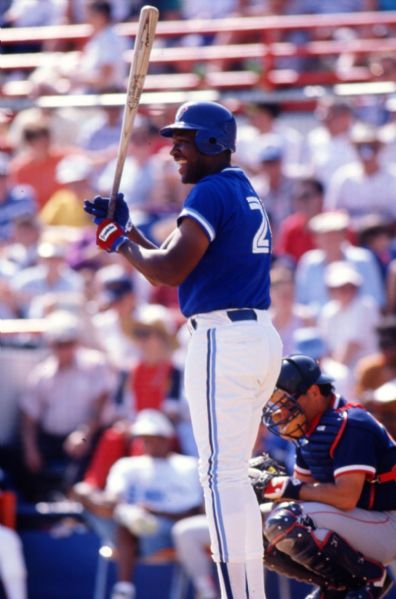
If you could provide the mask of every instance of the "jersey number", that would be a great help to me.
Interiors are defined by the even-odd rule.
[[[252,248],[252,253],[270,253],[270,241],[268,237],[270,230],[268,221],[267,216],[263,207],[260,201],[256,196],[250,196],[246,198],[248,203],[251,210],[259,210],[261,214],[262,219],[259,227],[253,239]]]

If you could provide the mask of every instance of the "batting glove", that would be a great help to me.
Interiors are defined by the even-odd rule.
[[[94,216],[93,222],[98,225],[107,218],[110,199],[100,196],[95,196],[93,201],[87,200],[84,201],[84,211]],[[113,219],[115,222],[126,231],[131,224],[128,206],[124,199],[124,195],[118,192],[117,197],[115,211]]]
[[[104,219],[98,226],[96,236],[96,242],[99,247],[110,253],[113,252],[117,252],[123,243],[128,240],[122,227],[115,222],[109,219]]]
[[[259,500],[262,499],[276,500],[283,499],[299,499],[300,491],[303,484],[301,481],[287,476],[274,476],[273,474],[253,468],[249,468],[249,477],[253,487]]]

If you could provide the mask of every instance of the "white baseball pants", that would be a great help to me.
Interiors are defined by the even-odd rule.
[[[282,343],[267,312],[256,310],[257,320],[230,322],[226,311],[218,311],[193,317],[197,328],[192,329],[187,353],[185,377],[186,393],[190,408],[193,430],[199,453],[200,477],[204,492],[206,513],[208,518],[213,558],[217,565],[223,599],[264,599],[262,522],[257,500],[248,478],[248,463],[257,434],[263,407],[273,390],[280,370],[282,351]]]

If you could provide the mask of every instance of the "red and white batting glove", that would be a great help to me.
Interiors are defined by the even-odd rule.
[[[109,219],[105,219],[97,226],[96,241],[98,246],[108,252],[117,252],[123,243],[128,240],[122,227],[115,222]]]

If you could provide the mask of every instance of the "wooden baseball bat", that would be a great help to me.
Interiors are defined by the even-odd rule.
[[[117,155],[115,173],[110,198],[108,210],[108,218],[112,219],[115,213],[117,197],[129,141],[143,88],[146,75],[148,70],[150,54],[154,39],[156,26],[159,16],[159,12],[157,8],[149,5],[144,5],[140,11],[138,28],[135,40],[132,60],[128,79],[126,99],[123,116],[120,138]]]

